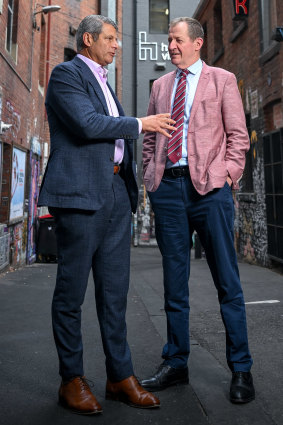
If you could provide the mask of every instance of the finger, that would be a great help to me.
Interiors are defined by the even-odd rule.
[[[170,134],[165,130],[161,128],[160,128],[159,132],[165,136],[166,137],[170,138],[173,136]]]
[[[169,113],[161,113],[163,114],[158,114],[159,117],[162,117],[167,118],[171,116],[171,114]]]
[[[166,127],[167,130],[176,131],[176,127],[169,125],[164,125],[166,126],[161,126],[165,129]]]

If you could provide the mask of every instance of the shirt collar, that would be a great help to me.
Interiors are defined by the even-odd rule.
[[[107,75],[108,71],[107,69],[103,67],[99,64],[83,55],[79,54],[77,54],[77,57],[85,62],[94,73],[98,74],[102,81],[107,79]]]
[[[196,62],[189,67],[187,68],[190,73],[194,75],[201,71],[203,65],[202,64],[202,60],[200,59],[199,58]],[[177,77],[179,77],[180,72],[181,74],[181,69],[178,68],[177,73]]]

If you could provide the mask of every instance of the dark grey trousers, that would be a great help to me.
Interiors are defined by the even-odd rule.
[[[130,203],[124,180],[118,174],[113,177],[113,189],[103,207],[97,211],[87,211],[75,209],[49,208],[50,212],[55,218],[58,249],[58,265],[56,285],[52,305],[52,316],[54,336],[59,358],[59,372],[63,379],[84,375],[83,362],[83,350],[81,330],[81,307],[84,301],[90,270],[93,271],[97,312],[106,360],[106,369],[108,378],[113,381],[120,381],[132,375],[133,371],[130,352],[126,337],[126,327],[125,318],[129,281],[131,222],[131,212]]]

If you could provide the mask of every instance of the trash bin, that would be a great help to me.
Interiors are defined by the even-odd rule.
[[[38,262],[57,262],[57,245],[55,233],[55,220],[53,216],[49,214],[42,216],[38,217],[37,222],[36,254]]]

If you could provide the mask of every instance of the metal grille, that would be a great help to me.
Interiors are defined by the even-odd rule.
[[[265,186],[266,205],[268,240],[268,253],[271,258],[280,262],[283,262],[283,127],[282,129],[263,135],[264,158]]]

